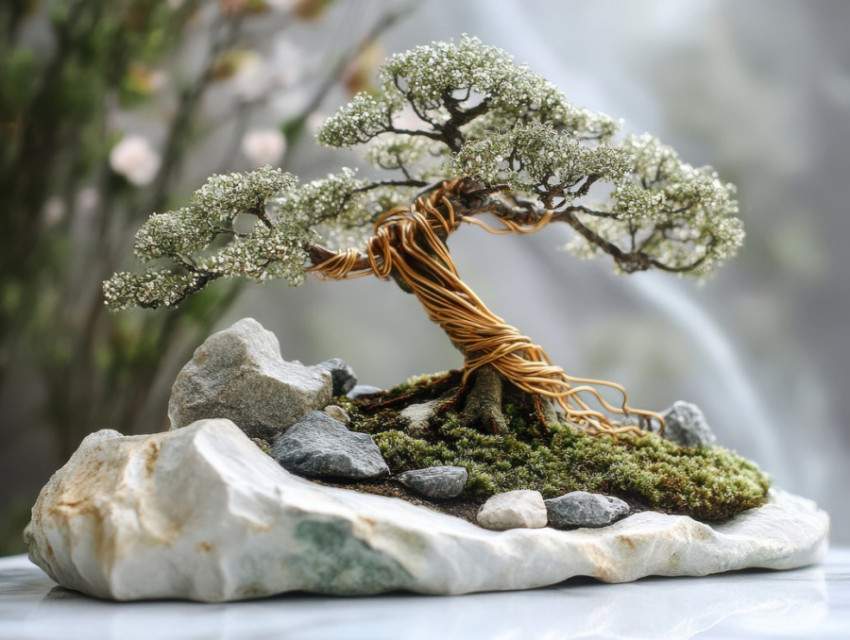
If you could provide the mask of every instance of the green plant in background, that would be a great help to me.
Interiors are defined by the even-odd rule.
[[[331,3],[298,2],[292,11],[277,11],[263,0],[222,0],[218,2],[139,0],[60,0],[45,3],[11,0],[0,7],[0,235],[0,396],[12,403],[9,388],[23,376],[28,387],[43,395],[44,417],[59,458],[65,459],[90,430],[113,425],[128,433],[156,428],[167,398],[168,382],[196,344],[239,295],[239,281],[207,290],[179,309],[160,314],[107,314],[98,284],[121,266],[135,230],[151,211],[162,210],[187,184],[187,168],[210,152],[200,147],[219,129],[228,125],[234,132],[234,143],[222,152],[221,166],[227,170],[239,160],[239,141],[245,156],[251,158],[245,129],[268,95],[246,92],[231,114],[208,116],[205,102],[211,90],[220,91],[239,74],[240,64],[267,45],[270,37],[285,28],[298,29],[300,19],[320,20]],[[387,11],[367,35],[324,65],[326,75],[311,85],[308,103],[279,126],[291,149],[326,95],[340,83],[350,62],[402,15]],[[133,130],[147,131],[146,119],[166,122],[156,144]],[[278,134],[277,157],[283,163],[283,138]],[[187,55],[197,58],[194,71],[184,61]],[[21,548],[15,539],[8,550]]]
[[[458,43],[434,43],[391,57],[381,69],[376,89],[360,93],[322,126],[318,140],[331,147],[365,146],[365,155],[385,176],[361,179],[350,169],[304,184],[291,175],[267,168],[251,173],[212,176],[183,209],[153,215],[136,235],[135,255],[150,265],[144,273],[118,273],[105,283],[106,303],[115,309],[173,307],[222,278],[284,279],[298,286],[309,271],[337,280],[371,274],[394,279],[405,291],[412,292],[466,358],[457,397],[462,425],[502,433],[509,431],[502,399],[515,388],[521,392],[520,404],[534,407],[540,424],[566,421],[592,434],[642,433],[639,427],[660,416],[627,406],[624,390],[616,384],[571,377],[550,363],[544,351],[492,313],[460,279],[445,241],[464,222],[498,233],[527,233],[561,222],[576,231],[569,248],[583,257],[609,255],[621,273],[656,269],[679,274],[707,275],[735,254],[744,239],[732,185],[722,182],[710,167],[695,168],[681,161],[675,151],[650,135],[615,138],[619,125],[611,118],[574,107],[553,85],[524,66],[515,65],[507,53],[466,36]],[[610,403],[596,387],[602,385],[622,392],[622,403]],[[496,228],[480,220],[483,215],[495,220]]]

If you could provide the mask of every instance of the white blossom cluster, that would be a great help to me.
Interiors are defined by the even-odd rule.
[[[163,257],[187,256],[205,247],[216,235],[215,228],[219,221],[210,221],[204,214],[191,207],[185,207],[175,211],[153,214],[135,235],[134,254],[139,260],[151,260]]]
[[[577,135],[592,137],[609,136],[617,129],[617,123],[609,118],[575,108],[553,84],[523,65],[515,64],[510,55],[501,49],[483,44],[478,38],[464,36],[458,44],[451,42],[437,42],[392,56],[381,70],[382,91],[386,94],[396,96],[412,104],[416,111],[431,116],[439,116],[447,113],[444,97],[450,95],[471,104],[486,100],[491,108],[490,113],[503,118],[504,124],[526,121],[548,122],[557,129],[568,130]]]
[[[182,298],[182,292],[193,285],[196,280],[195,274],[173,272],[166,269],[148,269],[141,273],[119,272],[104,283],[103,290],[104,296],[107,306],[114,310],[120,310],[138,306],[156,308],[176,305]]]
[[[611,192],[610,197],[614,204],[612,210],[618,220],[640,223],[658,215],[665,201],[664,194],[645,189],[629,180],[620,180]]]
[[[369,93],[361,92],[324,123],[318,134],[319,141],[325,145],[335,147],[348,147],[365,143],[381,133],[392,130],[392,120],[394,115],[401,112],[404,104],[398,95],[380,96],[380,99]]]
[[[233,221],[240,213],[259,215],[265,213],[265,203],[274,194],[287,190],[295,185],[297,179],[290,174],[269,166],[265,166],[250,172],[213,175],[192,197],[190,207],[211,221],[228,223]]]
[[[326,122],[319,134],[319,141],[328,146],[348,147],[364,143],[380,135],[401,131],[412,140],[420,135],[436,155],[446,140],[439,139],[447,124],[457,122],[458,113],[475,110],[475,117],[460,123],[464,137],[471,140],[483,138],[493,131],[507,131],[519,123],[545,122],[555,129],[582,138],[607,140],[617,131],[619,124],[607,116],[574,107],[555,86],[523,65],[516,65],[509,54],[495,47],[484,45],[476,38],[464,36],[459,44],[438,42],[392,56],[380,70],[380,89],[374,94],[360,93]],[[422,120],[418,129],[405,129],[394,124],[394,119],[406,108],[410,109]]]
[[[139,260],[151,260],[159,258],[183,259],[204,248],[220,233],[230,230],[236,217],[243,213],[255,216],[265,215],[265,202],[271,195],[294,186],[295,178],[290,174],[267,166],[248,173],[238,174],[213,175],[193,196],[188,206],[175,211],[153,214],[135,235],[134,253]]]
[[[619,147],[629,158],[629,170],[615,181],[607,202],[595,205],[596,214],[582,217],[583,224],[604,240],[615,245],[625,252],[639,251],[656,262],[655,266],[699,276],[707,275],[735,254],[744,241],[744,230],[739,217],[734,185],[720,181],[715,171],[709,167],[695,168],[681,161],[676,152],[649,134],[627,137]],[[582,258],[597,255],[603,251],[578,234],[567,247]]]
[[[310,240],[311,235],[307,229],[294,225],[283,225],[275,226],[270,229],[257,224],[250,234],[236,237],[215,253],[199,261],[198,268],[201,273],[208,273],[216,277],[249,277],[262,282],[271,279],[283,279],[293,286],[297,286],[303,283],[307,258],[303,245]]]
[[[451,174],[449,149],[443,145],[439,145],[426,138],[388,133],[372,140],[366,147],[365,157],[373,166],[389,171],[407,171],[410,178],[425,181],[434,181],[442,179]]]
[[[295,285],[303,281],[307,257],[304,246],[313,240],[314,218],[303,208],[289,212],[278,211],[272,219],[269,201],[278,192],[288,193],[299,189],[294,176],[267,166],[251,172],[212,176],[193,196],[187,206],[178,210],[152,215],[135,236],[135,254],[141,261],[155,261],[156,265],[141,273],[117,273],[103,285],[107,305],[115,309],[137,306],[149,307],[172,306],[213,280],[223,277],[245,276],[257,279],[282,278]]]
[[[325,145],[343,147],[364,144],[367,160],[394,177],[379,181],[360,179],[349,169],[301,185],[293,176],[267,166],[251,172],[212,176],[183,209],[152,215],[135,237],[135,256],[155,263],[145,273],[118,273],[103,286],[108,305],[114,308],[171,306],[220,277],[281,278],[296,286],[304,280],[311,247],[319,240],[338,244],[362,243],[380,212],[410,203],[419,190],[441,180],[465,176],[484,186],[483,193],[511,191],[505,202],[519,202],[525,212],[548,209],[577,231],[569,248],[585,258],[607,252],[622,272],[654,268],[703,276],[735,254],[744,236],[732,185],[721,182],[711,167],[695,168],[681,161],[674,151],[649,135],[614,138],[620,124],[606,116],[573,107],[553,85],[524,66],[515,65],[507,53],[465,35],[459,43],[435,43],[391,57],[380,71],[380,87],[375,94],[360,93],[323,125],[318,138]]]
[[[470,142],[453,157],[452,170],[454,174],[476,178],[490,184],[504,184],[516,192],[540,195],[547,193],[559,194],[560,205],[573,199],[572,189],[592,175],[601,180],[611,181],[621,177],[629,170],[630,160],[626,152],[606,145],[589,146],[581,143],[574,135],[558,131],[548,124],[533,123],[525,125],[518,125],[508,131]]]
[[[329,174],[324,178],[312,181],[281,193],[269,202],[271,214],[276,221],[298,221],[301,226],[311,229],[322,223],[343,227],[361,226],[368,221],[368,214],[363,210],[364,192],[360,191],[369,184],[368,180],[358,179],[354,170],[344,167],[341,172],[336,174]]]

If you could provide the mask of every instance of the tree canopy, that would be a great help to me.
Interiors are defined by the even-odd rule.
[[[419,193],[442,180],[465,178],[466,216],[487,212],[503,220],[530,222],[549,212],[553,221],[564,221],[576,231],[567,247],[581,258],[609,254],[618,270],[627,273],[651,268],[704,277],[736,253],[744,237],[732,184],[722,182],[711,167],[696,168],[682,161],[674,150],[649,134],[618,137],[619,123],[610,117],[573,106],[555,86],[524,65],[516,65],[506,52],[465,35],[458,43],[435,43],[393,56],[381,67],[377,91],[358,94],[325,123],[317,137],[322,144],[334,147],[359,147],[380,175],[368,179],[347,168],[318,180],[303,183],[288,173],[267,167],[252,172],[212,176],[183,209],[153,214],[136,235],[135,257],[152,265],[141,273],[119,273],[105,283],[105,300],[111,308],[172,306],[217,278],[241,276],[263,280],[281,278],[298,286],[318,255],[315,248],[330,244],[356,246],[364,242],[381,212],[413,202]]]

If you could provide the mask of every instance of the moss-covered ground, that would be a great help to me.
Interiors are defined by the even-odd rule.
[[[428,430],[420,437],[412,437],[403,431],[408,422],[397,412],[408,404],[435,397],[451,399],[454,377],[450,375],[411,381],[376,397],[342,402],[352,418],[351,428],[373,435],[393,474],[434,465],[460,465],[470,472],[466,492],[469,497],[484,498],[495,493],[517,489],[536,489],[548,499],[576,489],[621,497],[633,504],[655,510],[689,515],[705,522],[723,520],[764,503],[771,481],[755,464],[721,447],[684,448],[651,433],[639,437],[621,436],[616,440],[608,436],[592,437],[567,424],[549,424],[548,429],[542,429],[529,411],[507,401],[503,407],[512,431],[505,435],[491,435],[461,424],[450,402],[431,419]]]

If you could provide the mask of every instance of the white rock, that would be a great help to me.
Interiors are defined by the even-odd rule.
[[[36,502],[28,532],[31,559],[62,585],[98,597],[122,600],[176,598],[215,602],[244,599],[300,590],[331,594],[369,594],[401,589],[430,594],[457,594],[481,591],[524,589],[556,584],[576,575],[591,576],[606,582],[626,582],[650,575],[672,576],[697,575],[748,568],[790,569],[817,562],[826,551],[829,518],[810,501],[773,489],[769,503],[722,524],[709,525],[684,517],[643,511],[605,528],[561,531],[550,528],[490,532],[465,521],[396,499],[314,484],[286,472],[227,420],[204,420],[179,430],[150,435],[122,437],[115,432],[100,432],[86,439],[68,463],[51,478]]]
[[[273,333],[266,330],[254,318],[245,318],[206,339],[196,350],[191,361],[184,366],[173,385],[168,411],[172,429],[180,428],[201,419],[226,418],[236,423],[250,436],[271,441],[309,411],[322,409],[330,403],[332,392],[332,377],[330,372],[321,368],[307,367],[298,362],[287,362],[281,357],[279,342]]]
[[[526,528],[533,529],[545,527],[547,523],[547,510],[542,496],[539,491],[525,490],[516,490],[494,495],[485,502],[477,513],[477,521],[482,527],[496,531],[503,531],[516,528]]]
[[[432,400],[422,403],[409,405],[398,413],[400,416],[408,420],[408,425],[405,429],[405,432],[412,437],[420,437],[427,433],[429,429],[429,421],[440,404],[440,400]]]
[[[342,424],[348,426],[351,421],[350,417],[346,411],[341,407],[337,405],[329,405],[324,408],[324,412],[334,419],[338,421]]]

